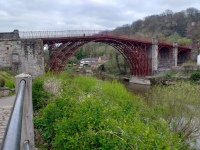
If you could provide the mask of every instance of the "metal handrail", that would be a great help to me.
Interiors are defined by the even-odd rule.
[[[29,143],[29,141],[27,140],[25,141],[24,142],[24,150],[30,150]]]
[[[1,147],[1,150],[19,150],[20,148],[21,132],[22,128],[22,124],[23,108],[24,95],[25,91],[25,87],[26,83],[25,80],[21,80],[17,95],[15,99],[15,103],[14,103],[13,107],[9,120],[4,136]]]

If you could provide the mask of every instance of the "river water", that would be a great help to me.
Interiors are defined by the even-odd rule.
[[[147,93],[149,93],[151,88],[152,87],[148,85],[144,85],[136,84],[124,81],[121,81],[121,83],[123,83],[128,91],[136,95],[144,96],[145,97]]]

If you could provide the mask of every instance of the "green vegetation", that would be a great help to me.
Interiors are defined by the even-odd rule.
[[[167,79],[171,79],[171,78],[175,77],[176,73],[175,71],[171,71],[166,73],[165,73],[163,77]]]
[[[52,94],[47,91],[44,90],[43,84],[45,84],[42,82],[44,81],[39,78],[38,78],[34,80],[34,83],[32,87],[32,91],[33,107],[34,111],[37,111],[42,108],[46,106]]]
[[[0,69],[0,77],[1,79],[0,83],[1,81],[1,86],[3,86],[13,89],[15,87],[14,78],[15,75],[17,75],[8,68],[4,67],[3,67],[1,68]]]
[[[157,115],[165,119],[170,126],[170,131],[184,133],[182,136],[186,139],[193,139],[193,138],[196,134],[196,133],[200,131],[200,118],[199,113],[200,103],[199,99],[200,95],[200,86],[196,85],[193,84],[188,81],[186,82],[178,82],[174,85],[170,86],[155,86],[153,87],[151,92],[150,93],[147,97],[146,102],[147,103],[149,107],[156,108],[155,110],[157,111]]]
[[[5,85],[5,79],[1,77],[0,78],[0,87],[4,87]]]
[[[164,111],[166,109],[161,105],[151,105],[151,108],[145,103],[143,99],[133,95],[126,91],[123,85],[116,81],[110,82],[103,82],[91,77],[79,76],[74,76],[73,74],[65,73],[55,75],[48,74],[35,80],[33,83],[33,90],[46,89],[46,79],[56,83],[57,89],[54,96],[47,100],[39,99],[35,104],[39,103],[39,106],[45,106],[35,113],[35,117],[34,119],[37,142],[37,147],[44,149],[54,149],[56,150],[71,149],[119,149],[189,149],[189,147],[185,141],[183,131],[175,132],[169,131],[169,125],[165,119]],[[39,97],[43,97],[47,96],[43,93],[34,93]]]
[[[190,80],[193,81],[200,81],[200,70],[198,70],[194,72],[191,74]]]
[[[149,39],[149,41],[153,38],[151,37],[156,37],[160,40],[158,41],[167,42],[177,42],[184,45],[192,42],[193,43],[197,44],[199,42],[200,38],[199,34],[200,32],[200,10],[195,8],[188,8],[188,9],[178,12],[175,13],[171,10],[167,10],[160,14],[150,15],[152,16],[146,16],[143,20],[139,19],[140,20],[135,21],[131,24],[127,24],[117,28],[113,31],[112,32],[113,35],[122,36],[132,37],[138,39],[146,40]]]
[[[181,45],[186,45],[192,43],[192,40],[185,37],[181,37],[176,31],[175,33],[167,38],[167,40],[171,42],[171,43],[176,42],[177,42]]]

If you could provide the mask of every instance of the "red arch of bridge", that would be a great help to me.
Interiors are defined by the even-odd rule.
[[[41,38],[43,41],[43,43],[48,45],[50,52],[50,59],[49,66],[50,64],[50,69],[56,72],[59,72],[65,69],[67,62],[71,56],[73,56],[76,51],[81,47],[90,42],[98,42],[107,44],[113,47],[121,53],[125,58],[129,66],[130,70],[130,74],[136,76],[147,76],[152,75],[152,58],[151,54],[152,44],[151,42],[148,42],[130,39],[106,35],[100,35],[86,36],[82,35],[84,36],[65,37],[55,38]],[[159,47],[160,46],[174,47],[172,45],[168,44],[159,43]],[[183,49],[187,49],[188,48],[182,47]]]

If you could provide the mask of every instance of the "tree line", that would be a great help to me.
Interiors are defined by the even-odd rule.
[[[138,19],[140,20],[135,21],[131,24],[126,24],[120,27],[117,27],[112,33],[115,35],[122,35],[131,36],[136,35],[137,39],[148,38],[156,37],[162,41],[167,41],[171,42],[173,40],[179,40],[179,43],[184,44],[192,43],[196,43],[200,42],[200,10],[199,10],[195,8],[188,8],[188,9],[178,12],[175,13],[171,10],[166,10],[162,13],[158,15],[154,15],[148,16],[143,19]]]

